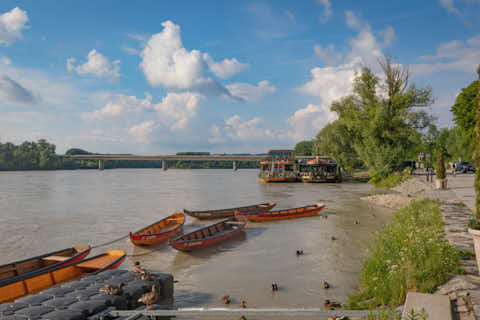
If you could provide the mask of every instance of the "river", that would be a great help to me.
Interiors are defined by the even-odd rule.
[[[136,248],[126,239],[95,251],[91,255],[109,249],[121,249],[138,256],[128,258],[120,268],[127,269],[137,260],[150,269],[173,274],[177,282],[175,286],[176,302],[178,306],[221,306],[221,297],[227,293],[233,298],[232,306],[237,306],[241,300],[247,301],[247,307],[319,307],[325,298],[342,301],[356,289],[361,262],[374,232],[389,220],[390,212],[373,207],[358,198],[368,194],[370,185],[357,183],[329,184],[264,184],[257,181],[258,170],[242,169],[238,171],[214,169],[196,170],[117,169],[101,171],[97,170],[8,172],[0,172],[0,264],[83,243],[94,245],[118,238],[182,209],[210,209],[245,205],[275,200],[278,209],[294,207],[321,202],[326,204],[323,214],[329,215],[327,219],[320,216],[291,220],[263,223],[249,223],[244,235],[221,245],[192,254],[178,252],[165,244],[158,246],[149,254],[150,249]],[[188,231],[206,223],[188,217],[184,228]],[[326,291],[320,286],[325,279],[333,286]],[[279,291],[272,293],[270,289],[272,281],[278,283]],[[304,250],[304,255],[296,256],[296,249]]]

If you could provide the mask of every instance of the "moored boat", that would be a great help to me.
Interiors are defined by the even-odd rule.
[[[42,291],[55,285],[62,283],[88,275],[98,273],[110,269],[115,269],[122,263],[126,256],[126,252],[119,250],[109,250],[108,252],[88,259],[77,261],[71,264],[56,267],[51,269],[28,273],[21,276],[0,281],[0,303],[9,302],[24,296]]]
[[[255,222],[288,219],[297,218],[311,216],[315,215],[322,210],[325,206],[323,203],[301,207],[289,209],[272,211],[260,213],[253,213],[247,214],[239,212],[234,214],[236,215],[234,216],[245,217],[250,221]]]
[[[219,243],[240,233],[244,228],[247,222],[246,218],[234,216],[227,219],[194,231],[176,238],[169,240],[169,245],[178,250],[183,251],[192,251],[204,248],[205,247]]]
[[[90,246],[86,245],[78,245],[73,247],[55,251],[27,259],[13,262],[0,266],[0,283],[5,280],[13,279],[20,276],[33,272],[51,269],[57,267],[70,264],[83,259],[90,253]]]
[[[213,210],[197,211],[192,211],[185,209],[184,210],[185,213],[193,217],[200,219],[216,219],[229,217],[234,216],[235,211],[236,212],[252,213],[259,212],[263,212],[271,210],[276,204],[275,202],[267,202],[269,203],[264,203],[247,206],[234,208],[222,209]]]
[[[182,213],[174,213],[168,217],[154,223],[133,233],[130,231],[129,237],[133,244],[138,245],[150,245],[157,244],[177,235],[183,231],[183,227],[185,220],[185,215]]]

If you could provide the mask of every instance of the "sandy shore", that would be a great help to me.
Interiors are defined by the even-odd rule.
[[[393,188],[390,193],[386,194],[379,194],[370,196],[362,197],[361,199],[372,203],[376,205],[382,206],[393,209],[398,209],[404,206],[409,204],[413,199],[419,199],[427,197],[432,190],[432,184],[426,181],[425,176],[412,176],[411,178],[405,181],[399,185]]]

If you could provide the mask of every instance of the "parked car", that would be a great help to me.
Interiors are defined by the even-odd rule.
[[[473,163],[465,162],[456,162],[455,165],[455,171],[457,172],[464,173],[471,172],[475,172],[475,168]]]

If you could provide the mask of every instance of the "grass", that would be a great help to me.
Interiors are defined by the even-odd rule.
[[[416,201],[394,213],[393,221],[377,234],[369,254],[362,267],[359,291],[349,298],[348,306],[354,309],[375,307],[380,305],[387,306],[397,306],[403,304],[408,291],[431,293],[440,285],[446,282],[451,274],[462,271],[459,266],[460,252],[446,241],[443,235],[443,223],[441,217],[440,204],[438,200],[427,199]],[[368,300],[367,304],[361,302]]]
[[[377,187],[383,187],[392,188],[403,182],[407,180],[411,177],[410,175],[398,172],[394,172],[389,175],[385,178],[373,177],[369,180],[369,182]]]

